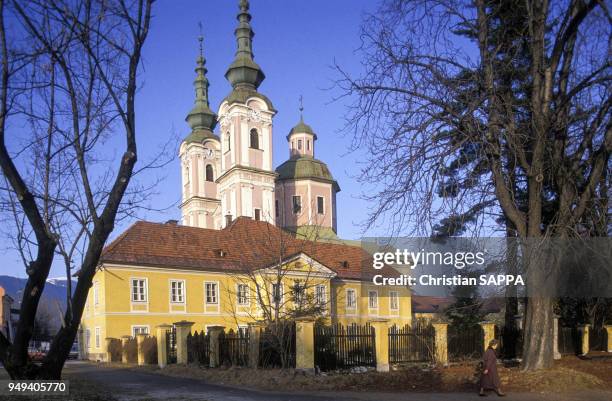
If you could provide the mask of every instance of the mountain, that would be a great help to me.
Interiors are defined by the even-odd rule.
[[[40,304],[44,302],[51,304],[59,303],[63,310],[65,308],[66,300],[66,291],[67,281],[66,277],[61,277],[57,278],[51,278],[47,279]],[[0,275],[0,284],[6,291],[6,293],[14,299],[14,307],[18,309],[22,296],[23,290],[28,279],[9,276]],[[72,281],[73,289],[76,285],[76,281]]]

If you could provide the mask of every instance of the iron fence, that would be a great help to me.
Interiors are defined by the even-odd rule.
[[[231,330],[227,333],[221,332],[219,336],[219,361],[221,365],[228,366],[248,366],[249,342],[249,337],[248,332],[235,332]]]
[[[495,325],[495,337],[500,343],[498,353],[502,359],[508,359],[521,358],[523,353],[524,335],[523,330],[515,326],[505,327],[500,328]]]
[[[210,336],[202,331],[201,330],[199,334],[196,330],[194,333],[190,333],[187,337],[187,343],[188,363],[197,363],[203,366],[210,366]]]
[[[259,350],[259,357],[258,366],[265,368],[286,368],[295,367],[296,349],[295,322],[279,322],[268,326],[262,330],[260,337]]]
[[[396,326],[392,326],[389,331],[389,363],[425,362],[434,360],[435,350],[435,331],[432,325],[418,322],[411,326],[405,325],[402,329]]]
[[[477,359],[482,356],[484,348],[484,333],[482,327],[479,325],[468,325],[464,326],[450,325],[448,328],[448,356],[451,361],[455,361],[471,359]]]
[[[607,331],[605,327],[601,326],[597,326],[589,329],[589,351],[603,351],[607,352],[608,344]]]
[[[330,326],[316,325],[314,338],[315,354],[315,364],[322,370],[326,371],[353,367],[358,366],[375,366],[374,329],[369,325],[351,325],[346,327],[340,324]]]
[[[575,328],[571,327],[559,327],[558,334],[558,349],[561,354],[566,355],[576,355],[580,352],[581,348],[581,339],[579,331]]]

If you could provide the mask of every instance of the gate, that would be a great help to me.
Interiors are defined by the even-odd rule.
[[[187,343],[188,363],[197,363],[203,366],[210,366],[210,336],[202,331],[199,334],[197,331],[192,334],[190,333],[187,337]]]
[[[220,364],[226,366],[248,366],[249,342],[249,338],[248,331],[235,333],[232,329],[226,334],[225,332],[221,332],[219,336],[219,350]]]
[[[259,357],[258,366],[265,368],[286,368],[295,367],[296,351],[295,322],[281,321],[270,325],[263,329],[260,336],[259,351]]]
[[[484,349],[484,333],[481,325],[461,326],[452,325],[448,327],[448,353],[450,361],[455,361],[471,359],[478,359],[482,356]]]
[[[172,364],[177,363],[176,337],[176,327],[173,326],[171,329],[166,331],[166,341],[167,359],[167,363]]]
[[[519,328],[515,326],[513,327],[502,327],[501,330],[495,325],[495,338],[500,342],[499,349],[499,355],[504,359],[522,358],[523,346],[524,341],[523,336],[523,331]]]
[[[569,327],[560,327],[558,331],[558,348],[559,352],[563,355],[576,355],[580,352],[581,348],[581,339],[579,331],[575,328]]]
[[[425,324],[418,322],[412,326],[406,325],[402,328],[398,328],[394,324],[389,331],[389,363],[424,362],[434,360],[435,348],[435,330],[431,324]]]
[[[589,351],[601,351],[608,352],[608,343],[607,332],[606,328],[602,326],[594,327],[589,329]]]
[[[353,367],[358,366],[370,366],[374,367],[376,363],[374,343],[374,330],[371,326],[367,324],[363,326],[353,325],[345,327],[340,324],[330,326],[316,325],[314,334],[315,360],[315,364],[322,370],[326,371]]]

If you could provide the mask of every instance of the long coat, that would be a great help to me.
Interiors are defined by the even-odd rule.
[[[496,361],[496,355],[494,349],[488,348],[484,355],[483,362],[483,368],[480,385],[480,388],[497,390],[500,386],[500,381],[497,370]],[[488,370],[487,374],[484,374],[484,370]]]

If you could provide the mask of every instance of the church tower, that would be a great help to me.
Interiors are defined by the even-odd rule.
[[[209,83],[206,77],[207,70],[205,66],[206,61],[203,55],[202,45],[203,39],[200,35],[200,52],[196,64],[196,78],[194,82],[195,92],[195,105],[185,119],[191,128],[191,132],[181,143],[179,153],[182,175],[182,202],[180,206],[182,214],[182,221],[184,225],[205,228],[220,228],[221,216],[221,208],[216,181],[220,171],[221,154],[219,137],[212,132],[217,124],[217,115],[209,108],[208,91]]]
[[[281,227],[305,237],[313,239],[318,238],[336,239],[337,229],[336,194],[341,190],[325,163],[315,158],[315,143],[318,137],[311,127],[304,122],[302,114],[303,108],[300,104],[300,122],[292,128],[287,136],[289,148],[289,159],[276,169],[278,176],[276,183],[276,204],[277,224]]]
[[[276,112],[268,98],[257,91],[265,76],[261,68],[254,60],[252,48],[253,31],[250,24],[249,4],[247,0],[239,0],[238,25],[235,32],[237,47],[234,60],[227,70],[225,76],[232,86],[232,91],[222,102],[218,110],[219,117],[221,142],[220,149],[220,174],[217,180],[223,223],[223,227],[237,217],[244,216],[259,220],[263,220],[275,224],[274,205],[275,174],[272,165],[272,120]]]

